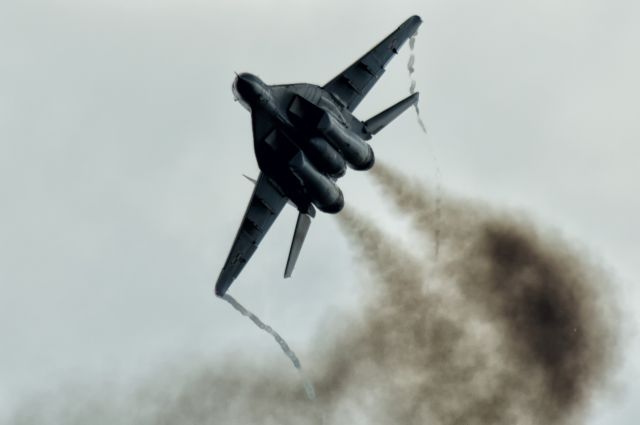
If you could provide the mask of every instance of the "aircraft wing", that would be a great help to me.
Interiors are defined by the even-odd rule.
[[[249,260],[260,242],[275,220],[289,199],[281,194],[266,175],[260,173],[255,185],[254,190],[229,254],[218,279],[215,288],[215,294],[222,297]]]
[[[357,61],[325,85],[324,89],[339,97],[350,111],[354,110],[385,71],[384,67],[398,51],[401,46],[411,37],[415,34],[422,21],[419,16],[412,16],[392,33]]]

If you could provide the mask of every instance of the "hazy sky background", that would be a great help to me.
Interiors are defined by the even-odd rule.
[[[634,335],[640,316],[637,249],[640,211],[640,121],[638,117],[640,93],[640,3],[620,0],[455,1],[251,1],[33,0],[0,3],[0,419],[31,394],[86,383],[123,385],[177,363],[216,361],[237,349],[285,363],[273,342],[213,295],[213,287],[253,188],[240,174],[256,175],[249,116],[230,94],[234,71],[251,71],[268,83],[309,82],[322,85],[414,13],[424,18],[416,44],[416,75],[428,136],[422,135],[412,111],[401,117],[375,139],[376,156],[427,183],[434,183],[438,161],[443,189],[528,214],[543,226],[558,230],[580,251],[610,272],[624,310],[623,325],[628,338],[614,394],[594,407],[589,424],[635,424],[639,416],[640,347]],[[296,213],[287,208],[230,292],[286,336],[304,363],[305,351],[321,323],[339,311],[357,306],[358,270],[332,216],[315,219],[292,280],[281,280]],[[341,182],[346,199],[407,240],[406,221],[384,207],[368,176],[351,171]],[[408,94],[408,48],[404,48],[355,115],[365,119]]]

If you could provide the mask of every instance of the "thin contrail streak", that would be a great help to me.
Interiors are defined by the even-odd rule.
[[[287,343],[272,327],[266,324],[258,317],[242,305],[229,294],[225,294],[222,298],[243,315],[247,317],[257,326],[272,336],[285,354],[290,360],[301,376],[307,397],[311,400],[315,400],[316,396],[314,387],[312,383],[305,374],[302,368],[300,360]]]
[[[440,213],[442,193],[442,175],[437,156],[435,152],[435,147],[431,146],[431,151],[432,161],[434,165],[436,186],[436,198],[435,207],[436,213],[435,220],[436,224],[435,228],[434,245],[434,254],[436,259],[438,259],[440,247],[440,230],[438,224],[440,220]],[[410,55],[407,67],[410,78],[410,86],[409,90],[411,94],[415,93],[417,84],[415,77],[415,44],[418,33],[417,32],[409,39]],[[422,119],[418,103],[415,103],[414,106],[417,117],[417,121],[424,134],[427,134],[426,127]]]

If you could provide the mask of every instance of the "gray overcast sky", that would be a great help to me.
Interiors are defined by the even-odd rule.
[[[240,173],[257,174],[248,113],[232,100],[230,87],[235,71],[252,71],[269,83],[326,82],[413,13],[424,19],[416,45],[416,77],[429,136],[422,135],[412,112],[402,117],[375,139],[376,156],[427,182],[434,182],[434,152],[441,169],[444,189],[526,212],[545,226],[555,228],[613,276],[625,310],[624,323],[631,333],[640,317],[640,289],[636,286],[640,172],[638,101],[640,94],[640,4],[626,0],[508,1],[434,0],[381,2],[359,1],[74,0],[8,1],[0,5],[0,418],[31,393],[75,382],[128,381],[173,361],[220,357],[232,347],[241,347],[269,357],[276,350],[272,343],[213,295],[213,286],[252,189]],[[291,208],[283,214],[231,292],[286,336],[302,357],[321,320],[339,310],[355,308],[356,269],[334,219],[325,215],[314,222],[293,279],[280,280],[296,214]],[[624,347],[625,358],[615,396],[595,407],[589,424],[638,423],[639,343],[632,337]],[[409,93],[406,47],[356,113],[364,119]],[[366,176],[350,172],[341,183],[348,203],[356,203],[392,231],[403,233],[402,221],[378,204],[378,194]]]

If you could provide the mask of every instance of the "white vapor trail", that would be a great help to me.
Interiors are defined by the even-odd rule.
[[[440,242],[440,231],[439,224],[441,213],[441,207],[442,191],[441,184],[442,176],[437,156],[435,152],[435,148],[432,145],[431,149],[432,159],[435,169],[436,190],[435,209],[435,218],[436,222],[434,236],[434,249],[435,259],[437,260],[439,254]],[[414,65],[415,63],[415,44],[418,31],[409,39],[410,55],[407,67],[410,78],[410,86],[409,90],[411,94],[415,93],[417,83],[414,75],[415,71]],[[418,123],[424,133],[427,134],[426,126],[422,120],[418,103],[414,103],[414,107],[416,112]]]
[[[248,310],[230,295],[225,294],[222,298],[229,303],[232,307],[243,315],[247,317],[257,326],[272,336],[279,345],[284,353],[291,361],[294,366],[298,371],[302,379],[306,394],[309,400],[315,400],[316,396],[314,387],[312,383],[305,374],[302,368],[300,361],[297,356],[282,337],[271,327],[263,322],[254,314]]]
[[[414,49],[417,32],[409,39],[409,45],[411,52],[407,68],[409,72],[411,80],[410,93],[413,94],[416,90],[416,81],[414,77],[415,67],[414,69],[415,57]],[[421,118],[419,107],[415,102],[414,107],[417,115],[417,119],[420,126],[424,133],[427,133],[426,127],[424,123]]]

